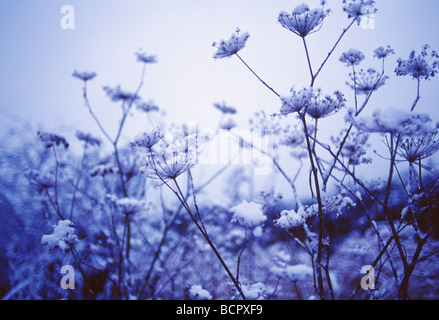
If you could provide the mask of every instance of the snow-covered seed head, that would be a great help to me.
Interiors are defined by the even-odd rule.
[[[283,27],[292,32],[302,37],[304,37],[311,33],[317,32],[322,26],[324,18],[329,14],[329,10],[324,10],[325,1],[321,1],[321,8],[316,8],[311,10],[306,4],[302,4],[295,7],[291,14],[284,11],[279,13],[278,20]]]
[[[232,55],[236,54],[245,47],[246,42],[250,36],[247,32],[240,34],[240,30],[241,29],[237,28],[235,33],[232,34],[230,38],[226,41],[222,39],[219,43],[213,42],[213,46],[217,48],[217,52],[213,56],[214,59],[219,59],[232,56]]]
[[[360,62],[364,60],[365,59],[365,55],[360,51],[355,49],[351,49],[343,53],[339,59],[339,61],[344,63],[348,66],[352,66],[360,64]]]
[[[372,6],[376,2],[372,0],[351,0],[348,4],[348,1],[344,0],[343,1],[343,5],[344,3],[343,10],[348,14],[348,18],[355,18],[359,25],[361,23],[361,19],[365,16],[376,13],[377,9]]]
[[[73,77],[83,81],[85,82],[90,80],[94,78],[97,74],[94,72],[89,72],[83,71],[85,72],[80,72],[76,70],[75,70],[72,75]]]
[[[352,74],[350,74],[351,82],[346,82],[347,85],[353,89],[355,89],[358,94],[368,95],[372,92],[377,90],[384,85],[388,77],[381,74],[374,69],[370,67],[367,71],[361,70],[355,74],[355,78]]]
[[[138,134],[130,144],[133,147],[138,147],[143,148],[150,149],[160,141],[163,137],[163,135],[160,130],[159,131],[158,129],[151,132],[145,132]]]

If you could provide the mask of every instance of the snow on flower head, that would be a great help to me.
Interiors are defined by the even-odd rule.
[[[107,195],[107,199],[118,209],[121,214],[128,215],[133,214],[139,212],[144,209],[146,205],[145,201],[140,200],[133,198],[128,197],[120,198],[115,197],[117,196],[111,195]]]
[[[429,115],[416,113],[407,111],[403,111],[392,107],[384,110],[378,109],[370,116],[366,116],[356,117],[352,114],[356,111],[352,110],[348,110],[348,114],[346,116],[346,120],[350,122],[360,130],[365,132],[388,133],[398,134],[409,137],[416,136],[421,136],[438,132],[439,126],[439,122],[433,122]]]
[[[232,55],[237,54],[240,50],[244,48],[247,41],[250,35],[246,32],[241,34],[239,28],[237,28],[235,33],[232,34],[230,38],[226,41],[222,40],[218,43],[214,42],[212,45],[218,49],[216,53],[213,56],[214,59],[219,59],[232,56]]]
[[[83,71],[85,72],[80,72],[76,70],[75,70],[72,75],[74,77],[85,82],[90,80],[96,77],[97,74],[94,72],[89,72]]]
[[[383,59],[389,56],[389,55],[393,55],[395,53],[393,49],[389,46],[387,46],[386,50],[384,47],[380,47],[374,50],[374,57],[379,59]]]
[[[372,0],[352,0],[348,2],[347,0],[343,0],[343,5],[344,3],[343,10],[348,14],[348,18],[355,18],[359,25],[363,16],[372,14],[377,12],[377,8],[376,10],[372,5],[376,2]]]
[[[189,288],[187,292],[189,297],[193,300],[210,300],[212,299],[212,295],[206,290],[201,287],[203,286],[198,285],[194,285],[190,288]]]
[[[428,80],[436,75],[439,64],[439,57],[437,52],[433,50],[429,53],[428,50],[430,49],[429,45],[425,45],[421,53],[417,55],[415,51],[411,51],[409,58],[406,60],[398,59],[398,65],[395,70],[396,75],[399,76],[411,75],[415,79],[423,79]]]
[[[285,229],[296,228],[302,226],[306,221],[304,216],[298,213],[294,210],[283,210],[281,213],[279,218],[275,220],[275,226]]]
[[[341,92],[337,91],[334,92],[334,97],[329,95],[323,95],[321,89],[316,89],[312,88],[311,91],[312,95],[311,95],[309,104],[306,109],[306,113],[313,118],[317,119],[326,117],[335,113],[345,106],[345,100],[344,96]]]
[[[304,3],[295,7],[291,14],[284,11],[279,13],[278,20],[283,27],[292,32],[302,37],[304,37],[311,33],[317,32],[321,27],[323,23],[324,18],[328,15],[329,11],[324,9],[325,1],[321,1],[321,8],[316,8],[312,10]]]
[[[254,202],[248,202],[244,200],[241,203],[233,207],[229,210],[233,215],[232,221],[236,221],[245,227],[250,228],[263,224],[267,218],[264,214],[262,209],[262,205],[258,204]]]
[[[141,174],[153,178],[157,178],[161,180],[165,180],[174,179],[194,166],[198,161],[198,151],[200,140],[200,133],[198,127],[194,128],[191,126],[182,126],[169,129],[163,136],[160,141],[151,148],[149,148],[148,158],[145,166],[140,169]]]
[[[339,61],[343,62],[344,63],[348,66],[358,65],[361,61],[365,59],[365,55],[360,51],[355,49],[351,49],[346,52],[343,53],[339,59]]]
[[[137,147],[150,149],[162,139],[163,137],[162,133],[158,129],[151,132],[146,133],[146,132],[141,133],[137,135],[134,139],[135,140],[129,144],[133,147]]]
[[[374,69],[370,67],[367,71],[361,70],[355,74],[355,78],[351,73],[350,76],[352,82],[346,82],[347,85],[353,89],[355,89],[358,94],[362,94],[367,95],[383,86],[388,78],[388,77],[381,74]]]
[[[53,226],[54,229],[52,234],[42,236],[41,241],[42,245],[47,245],[50,251],[54,249],[59,248],[65,253],[69,252],[72,246],[78,241],[78,237],[74,234],[76,231],[72,222],[68,220],[60,220],[57,225]]]
[[[307,106],[310,102],[312,95],[312,90],[305,88],[296,92],[293,87],[291,90],[291,96],[286,97],[282,96],[280,98],[282,105],[280,112],[283,115],[287,115],[291,113],[299,112]]]

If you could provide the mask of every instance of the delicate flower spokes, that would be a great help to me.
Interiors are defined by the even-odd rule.
[[[158,129],[151,132],[145,132],[138,134],[130,144],[133,147],[138,147],[143,148],[150,149],[160,141],[163,137],[163,135],[159,129]]]
[[[325,1],[321,1],[321,8],[316,8],[312,10],[305,4],[298,5],[290,14],[284,11],[279,13],[278,20],[283,27],[300,36],[304,37],[311,33],[317,32],[322,26],[324,18],[329,14],[329,10],[324,10]]]
[[[367,71],[361,70],[355,74],[355,78],[351,72],[350,75],[352,82],[346,82],[347,85],[353,89],[355,89],[358,94],[362,94],[367,95],[383,86],[389,77],[383,75],[372,68],[369,68]]]
[[[379,59],[383,59],[391,55],[395,54],[394,50],[388,45],[386,49],[385,49],[382,47],[380,47],[374,50],[374,57]]]
[[[335,113],[345,106],[345,99],[343,94],[339,91],[334,91],[334,97],[329,95],[323,95],[321,89],[316,89],[312,88],[311,92],[312,92],[308,106],[306,109],[307,114],[313,118],[317,119],[326,117]]]
[[[352,66],[357,65],[362,61],[365,59],[365,55],[360,51],[355,49],[351,49],[346,52],[343,53],[339,59],[340,62],[346,63],[347,66]]]
[[[281,96],[280,98],[282,105],[280,112],[283,115],[287,115],[291,113],[299,112],[309,105],[310,100],[312,96],[312,90],[305,88],[296,92],[293,87],[290,91],[292,95],[287,97]]]
[[[439,149],[439,141],[437,138],[437,133],[431,133],[424,136],[418,137],[413,138],[409,137],[404,138],[402,142],[399,143],[398,148],[398,154],[408,162],[412,163],[418,160],[424,159],[429,157],[436,153]]]
[[[213,56],[214,59],[219,59],[232,56],[232,55],[237,54],[240,50],[244,48],[247,41],[250,35],[246,32],[241,34],[239,28],[237,28],[235,33],[232,34],[230,38],[226,41],[222,40],[218,43],[214,42],[212,45],[218,49],[216,53]]]
[[[350,0],[350,3],[347,3],[347,0],[343,0],[343,5],[344,3],[343,10],[348,14],[348,18],[355,18],[359,24],[360,24],[362,17],[372,14],[377,12],[377,8],[376,10],[372,5],[376,2],[372,0]]]
[[[413,49],[410,54],[409,59],[406,60],[398,59],[398,65],[395,69],[396,76],[400,76],[411,75],[415,79],[423,79],[428,80],[436,75],[439,64],[439,56],[437,52],[433,50],[429,53],[430,45],[425,45],[421,53],[417,55]]]

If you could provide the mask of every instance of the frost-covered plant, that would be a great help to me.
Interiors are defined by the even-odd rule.
[[[304,3],[295,7],[291,14],[284,11],[281,12],[278,17],[278,20],[283,27],[292,32],[303,38],[310,34],[318,31],[322,27],[323,21],[330,11],[324,8],[326,1],[321,1],[321,8],[316,8],[311,10],[308,5]]]
[[[240,30],[238,27],[235,32],[231,36],[228,40],[222,40],[218,43],[214,42],[213,46],[217,48],[217,52],[212,56],[216,59],[219,59],[233,56],[234,55],[244,48],[247,41],[250,36],[247,32],[240,34]]]

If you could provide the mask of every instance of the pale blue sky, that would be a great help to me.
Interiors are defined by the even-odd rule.
[[[142,66],[137,63],[134,54],[139,48],[156,55],[159,63],[147,66],[145,85],[140,93],[145,100],[151,99],[168,114],[170,121],[179,122],[196,121],[209,128],[216,125],[219,115],[211,103],[224,101],[238,109],[239,124],[245,126],[255,111],[264,110],[268,114],[278,112],[280,107],[277,97],[259,83],[236,58],[214,60],[212,42],[228,38],[237,26],[251,35],[241,55],[268,84],[282,94],[287,94],[291,86],[301,87],[309,84],[309,76],[301,39],[280,26],[277,19],[280,10],[290,11],[303,0],[221,0],[154,0],[19,0],[1,0],[0,5],[0,76],[1,80],[0,101],[0,122],[3,129],[12,124],[11,117],[15,115],[36,126],[41,125],[47,130],[69,137],[73,136],[77,128],[98,134],[97,129],[82,103],[81,82],[70,76],[75,69],[97,72],[98,76],[88,84],[91,103],[109,131],[114,132],[114,124],[120,112],[118,105],[109,102],[102,89],[104,85],[115,86],[119,83],[124,90],[135,91]],[[316,83],[328,92],[339,89],[351,100],[351,92],[345,84],[349,70],[338,61],[339,54],[351,48],[362,50],[367,58],[361,66],[380,68],[379,62],[372,58],[373,49],[390,44],[397,53],[386,62],[390,78],[387,85],[376,94],[371,102],[370,111],[392,105],[409,109],[416,92],[415,82],[408,77],[396,77],[393,72],[398,57],[407,58],[412,48],[419,51],[426,42],[439,51],[438,20],[439,0],[376,0],[378,11],[374,30],[364,30],[355,25],[342,41]],[[320,64],[348,21],[340,0],[328,0],[328,5],[333,12],[325,21],[322,29],[307,38],[314,68]],[[439,83],[434,77],[430,82],[422,82],[421,99],[416,111],[430,113],[435,120],[439,120],[437,100]],[[124,138],[127,142],[137,133],[143,130],[147,120],[141,115],[128,119]],[[63,30],[60,25],[62,6],[69,4],[75,8],[75,30]],[[319,0],[306,1],[310,7],[318,6]],[[339,128],[331,121],[329,129]]]

